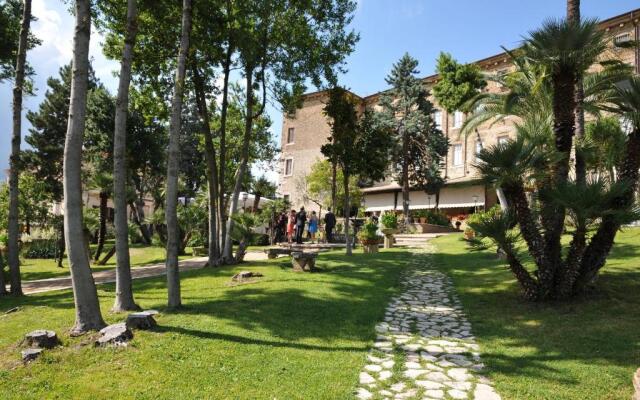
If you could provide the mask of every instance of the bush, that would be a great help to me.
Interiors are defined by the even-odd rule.
[[[134,223],[130,222],[128,225],[128,234],[129,242],[130,244],[134,244],[141,243],[142,241],[142,237],[138,226]]]
[[[57,240],[53,239],[34,239],[29,242],[25,244],[23,251],[23,257],[29,259],[41,258],[46,259],[51,259],[56,258],[58,250]]]
[[[429,210],[424,212],[427,219],[427,223],[434,225],[449,227],[451,225],[449,220],[445,214],[437,210]]]
[[[338,234],[343,233],[343,224],[341,223],[337,223],[335,227],[335,232],[338,233]]]
[[[391,229],[397,229],[398,225],[398,221],[396,213],[392,212],[386,212],[381,216],[380,220],[381,224],[386,228]]]
[[[362,243],[370,242],[379,241],[379,238],[377,234],[378,226],[376,223],[369,219],[362,227],[358,233],[358,237]]]
[[[249,245],[256,246],[265,246],[270,244],[270,240],[268,234],[254,233],[250,239],[249,241]]]
[[[8,235],[5,233],[0,233],[0,246],[2,247],[6,247],[8,244]]]

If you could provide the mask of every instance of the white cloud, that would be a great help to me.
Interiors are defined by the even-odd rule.
[[[42,44],[34,49],[30,55],[38,67],[47,70],[52,67],[57,68],[70,62],[72,58],[73,50],[74,18],[65,8],[66,6],[61,2],[55,3],[50,0],[33,0],[33,15],[38,19],[33,25],[33,33],[42,40]],[[90,55],[93,67],[98,78],[112,91],[117,87],[117,83],[112,72],[118,70],[118,62],[106,59],[102,53],[102,47],[105,37],[92,28],[90,46]]]

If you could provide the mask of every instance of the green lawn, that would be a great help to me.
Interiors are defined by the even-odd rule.
[[[134,281],[136,299],[145,308],[159,308],[158,327],[155,331],[138,331],[128,348],[95,349],[90,345],[92,337],[70,338],[67,333],[74,320],[73,300],[69,290],[25,297],[21,299],[7,298],[0,300],[0,391],[2,399],[84,398],[243,399],[352,399],[366,354],[375,337],[374,324],[383,318],[385,307],[391,295],[398,289],[399,275],[411,257],[406,251],[394,249],[377,255],[357,254],[350,259],[338,252],[320,254],[317,264],[324,271],[317,273],[293,273],[287,258],[222,268],[191,271],[182,274],[182,295],[185,308],[177,313],[165,312],[166,293],[164,277]],[[64,347],[47,352],[42,359],[24,367],[19,361],[19,344],[24,334],[35,328],[53,329],[61,334]],[[125,316],[108,313],[113,301],[114,285],[101,285],[98,292],[107,322],[122,321]],[[259,282],[230,286],[230,277],[236,272],[247,269],[264,273]],[[20,311],[2,315],[3,311],[19,305]]]
[[[57,268],[57,262],[53,259],[29,259],[21,258],[21,275],[23,281],[60,277],[69,275],[69,271],[67,262],[63,260],[63,268]],[[153,246],[131,245],[130,250],[130,257],[132,267],[164,262],[166,253],[165,248]],[[91,266],[93,271],[99,271],[113,269],[117,263],[115,255],[103,266],[92,264]],[[109,241],[105,246],[104,255],[113,245],[113,241]],[[180,259],[191,258],[191,252],[188,248],[187,255],[181,256]],[[97,245],[91,245],[93,251]]]
[[[612,254],[597,283],[597,291],[577,300],[562,304],[530,304],[520,299],[517,286],[510,273],[491,251],[470,252],[459,235],[438,238],[435,242],[438,250],[435,259],[437,267],[452,277],[482,349],[483,359],[489,368],[489,375],[503,399],[580,399],[629,399],[632,394],[631,377],[636,368],[640,367],[640,228],[626,230],[618,235]]]

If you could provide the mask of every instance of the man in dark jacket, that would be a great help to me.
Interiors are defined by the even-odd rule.
[[[331,208],[328,208],[328,210],[326,214],[324,219],[325,223],[326,239],[328,243],[334,242],[333,241],[333,229],[335,228],[336,222],[336,218],[334,214],[332,213]]]
[[[296,215],[296,243],[298,244],[302,244],[302,238],[305,225],[307,219],[306,214],[304,207],[301,207],[299,212]]]

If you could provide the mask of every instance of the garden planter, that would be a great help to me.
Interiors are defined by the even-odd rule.
[[[427,222],[427,218],[425,217],[421,217],[420,219],[419,217],[419,222],[423,224]]]
[[[395,241],[393,235],[398,232],[398,229],[392,228],[385,228],[381,229],[381,231],[384,235],[384,248],[391,248],[393,245]]]
[[[363,242],[363,252],[367,254],[378,253],[378,244],[377,242],[374,244],[364,244]]]

